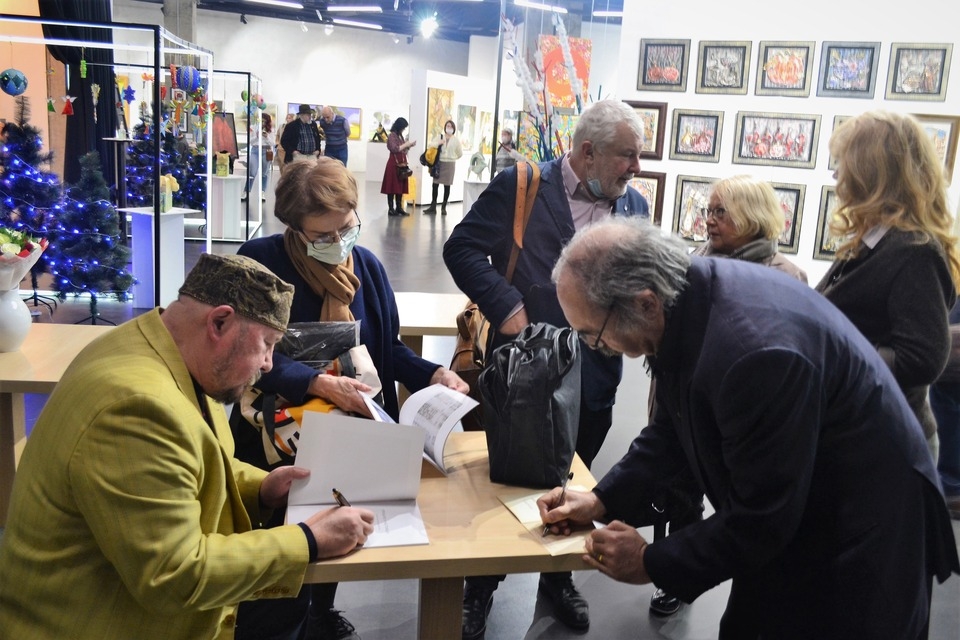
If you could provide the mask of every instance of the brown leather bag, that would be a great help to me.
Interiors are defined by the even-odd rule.
[[[460,376],[470,387],[469,396],[481,403],[461,420],[464,430],[483,431],[482,418],[482,401],[478,384],[479,376],[484,367],[487,351],[494,334],[490,329],[490,324],[474,301],[468,301],[464,308],[457,316],[458,331],[454,355],[449,368]],[[517,190],[513,228],[513,246],[505,275],[506,282],[511,282],[523,241],[525,230],[530,217],[540,181],[540,169],[536,163],[518,162],[517,167]],[[532,177],[528,185],[526,168],[529,163],[532,171]]]

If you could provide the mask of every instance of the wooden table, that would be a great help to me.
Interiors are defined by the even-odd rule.
[[[430,541],[430,545],[364,549],[345,557],[313,564],[308,567],[304,581],[312,583],[416,578],[420,580],[419,619],[419,639],[428,640],[461,638],[463,582],[465,576],[537,572],[551,572],[589,569],[579,553],[551,556],[535,534],[528,532],[495,496],[506,486],[490,482],[485,434],[477,432],[455,433],[448,438],[444,459],[451,471],[448,477],[443,477],[429,464],[424,463],[418,501]],[[576,456],[573,466],[577,484],[591,489],[596,481]]]
[[[0,526],[5,525],[16,465],[16,448],[25,437],[25,422],[24,393],[50,393],[76,355],[88,344],[96,338],[108,332],[112,327],[101,325],[86,325],[34,324],[19,351],[0,353]]]
[[[415,292],[395,292],[401,326],[400,331],[400,339],[420,356],[423,352],[423,336],[457,336],[456,316],[464,307],[468,299],[463,293],[442,294]]]

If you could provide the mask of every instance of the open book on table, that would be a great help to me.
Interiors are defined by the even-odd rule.
[[[425,544],[429,542],[416,499],[418,493],[425,433],[422,428],[399,424],[385,424],[367,419],[331,414],[304,412],[295,465],[311,470],[310,477],[292,482],[288,500],[287,523],[302,522],[318,511],[337,505],[332,490],[336,487],[353,506],[369,509],[375,513],[374,533],[368,537],[365,547],[380,547]]]
[[[411,395],[404,401],[399,414],[400,424],[419,427],[425,432],[423,456],[446,476],[447,472],[443,457],[446,440],[461,418],[478,404],[475,400],[466,395],[439,384],[434,384]],[[375,420],[393,423],[392,418],[367,395],[361,393]]]

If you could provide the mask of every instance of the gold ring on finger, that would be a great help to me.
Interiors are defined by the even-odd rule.
[[[597,562],[601,564],[603,563],[603,554],[601,553],[597,555]]]

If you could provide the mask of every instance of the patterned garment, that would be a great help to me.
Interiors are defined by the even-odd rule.
[[[305,124],[300,121],[299,136],[299,141],[297,147],[297,151],[306,155],[314,155],[318,151],[316,143],[316,138],[312,129],[315,125],[311,124]]]

